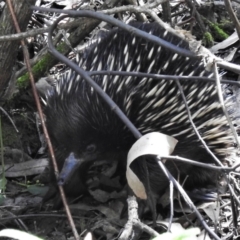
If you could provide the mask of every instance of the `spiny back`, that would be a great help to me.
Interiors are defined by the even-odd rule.
[[[123,149],[128,150],[134,142],[133,136],[95,91],[82,79],[69,71],[59,82],[55,90],[48,95],[46,111],[48,128],[51,129],[50,134],[53,139],[54,146],[66,155],[70,152],[82,153],[92,141],[99,146],[99,151],[106,151],[110,149]],[[158,80],[128,76],[105,75],[92,77],[124,112],[143,135],[153,131],[161,132],[172,136],[179,140],[175,153],[181,156],[195,159],[204,162],[209,162],[211,158],[206,152],[196,136],[189,121],[182,98],[176,83],[172,80]],[[88,71],[104,70],[131,71],[171,75],[187,75],[192,79],[196,76],[209,76],[213,74],[205,70],[203,62],[198,59],[192,59],[181,56],[165,48],[130,34],[120,29],[116,29],[111,31],[85,52],[85,57],[80,60],[79,65]],[[234,141],[226,120],[219,103],[214,83],[197,81],[181,81],[194,122],[203,138],[218,157],[222,158],[235,152],[233,145]],[[133,26],[163,39],[184,49],[189,49],[187,42],[170,33],[153,23],[148,24],[132,23]]]

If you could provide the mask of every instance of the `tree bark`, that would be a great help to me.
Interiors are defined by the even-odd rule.
[[[18,49],[21,41],[6,41],[4,42],[0,42],[0,98],[0,102],[3,102],[9,98],[14,90],[15,82],[14,73],[15,75],[15,67]],[[12,0],[13,7],[20,27],[21,31],[25,31],[27,27],[29,21],[31,17],[32,11],[30,8],[30,6],[35,4],[36,0]],[[0,17],[0,36],[16,33],[16,31],[7,4],[6,4],[2,13]]]

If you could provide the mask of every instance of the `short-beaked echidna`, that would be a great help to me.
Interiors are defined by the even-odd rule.
[[[85,159],[86,164],[90,161],[96,161],[103,158],[116,159],[125,164],[127,153],[135,141],[134,136],[96,92],[82,79],[72,74],[63,76],[54,90],[49,93],[46,100],[46,123],[56,154],[60,171],[66,158],[72,153],[78,158]],[[179,142],[172,154],[207,163],[213,163],[212,157],[207,152],[195,134],[189,121],[183,100],[176,83],[172,80],[157,80],[137,77],[106,75],[92,77],[121,109],[141,133],[159,132],[175,137]],[[172,52],[170,50],[130,34],[120,29],[115,29],[110,32],[96,44],[90,47],[80,65],[86,70],[91,71],[101,70],[132,71],[170,75],[203,76],[211,76],[212,73],[205,70],[203,62],[198,59],[191,59]],[[220,160],[234,153],[234,141],[226,120],[219,103],[215,85],[211,82],[190,81],[181,82],[194,121],[201,135],[207,144]],[[165,165],[176,178],[179,171],[183,180],[188,175],[185,187],[200,187],[210,184],[214,181],[213,171],[183,163],[167,161]],[[132,23],[132,26],[157,36],[182,48],[189,49],[188,43],[158,26],[154,23]],[[151,189],[155,194],[160,194],[168,187],[169,182],[154,161],[148,160],[148,166]],[[81,190],[80,184],[83,173],[80,166],[78,170],[66,186],[67,194],[77,195]]]

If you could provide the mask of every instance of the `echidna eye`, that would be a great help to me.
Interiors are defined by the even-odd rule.
[[[91,144],[87,146],[86,151],[89,153],[91,153],[95,152],[96,148],[96,145],[95,144]]]

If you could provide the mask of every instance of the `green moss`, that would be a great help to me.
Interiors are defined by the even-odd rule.
[[[221,21],[218,25],[219,28],[224,30],[227,34],[232,34],[234,30],[235,26],[234,26],[233,22],[231,22],[227,20],[223,21]]]
[[[220,41],[224,40],[230,36],[220,27],[220,25],[213,23],[205,19],[204,19],[205,21],[208,25],[212,33],[213,38]]]
[[[214,40],[210,32],[205,32],[203,36],[202,42],[204,46],[209,47],[213,46],[214,42]]]
[[[229,36],[222,28],[223,25],[216,23],[214,23],[203,17],[203,19],[205,23],[209,28],[209,31],[207,32],[207,36],[203,36],[207,39],[205,39],[206,43],[208,43],[208,40],[212,41],[214,40],[218,41],[222,41],[229,37]],[[211,34],[211,38],[213,39],[209,39],[210,36],[208,36],[209,32]]]
[[[46,71],[48,70],[49,63],[53,57],[48,53],[38,62],[32,67],[32,72],[35,79],[37,79],[43,76]],[[27,71],[27,73],[17,79],[17,86],[19,89],[26,88],[29,84],[29,74]]]
[[[49,53],[48,53],[40,59],[32,68],[32,72],[34,77],[34,79],[38,79],[44,76],[44,74],[48,71],[50,67],[57,63],[58,61],[54,56]],[[17,85],[18,89],[22,89],[27,87],[30,84],[29,79],[29,73],[25,73],[25,74],[17,79]],[[65,53],[69,52],[69,47],[63,42],[58,45],[57,50],[61,53],[65,54]]]

